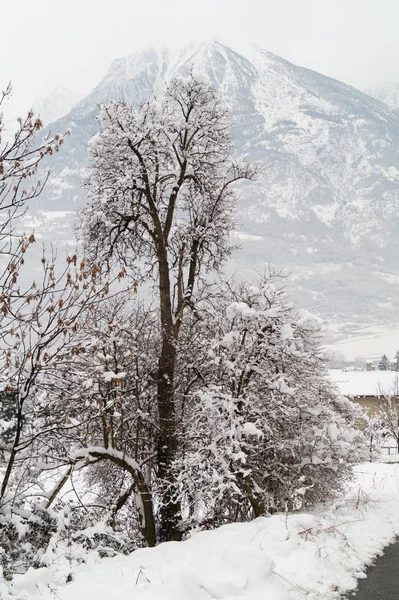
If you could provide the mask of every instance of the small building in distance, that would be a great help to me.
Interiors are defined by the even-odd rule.
[[[399,372],[393,371],[354,371],[330,370],[329,372],[331,379],[337,386],[342,395],[352,398],[355,402],[359,404],[371,414],[379,412],[380,408],[380,403],[383,398],[389,397],[399,400]]]

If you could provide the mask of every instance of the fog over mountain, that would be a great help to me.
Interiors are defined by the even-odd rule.
[[[368,90],[366,90],[369,95],[387,104],[390,108],[395,110],[399,110],[399,84],[398,80],[393,82],[387,82],[373,87]]]
[[[82,98],[84,94],[72,90],[65,84],[61,83],[53,88],[50,92],[46,92],[39,95],[33,102],[33,110],[38,114],[39,114],[44,123],[51,123],[67,114]]]
[[[87,163],[86,148],[89,137],[98,130],[95,118],[99,104],[112,100],[123,100],[138,105],[155,90],[160,95],[166,82],[176,75],[184,75],[190,69],[207,75],[231,110],[234,121],[233,130],[236,152],[263,165],[263,172],[258,181],[240,188],[235,239],[243,246],[228,266],[229,272],[237,271],[252,277],[251,269],[264,270],[270,263],[278,268],[286,267],[292,276],[286,283],[292,290],[296,301],[308,308],[315,308],[331,321],[384,322],[395,321],[399,304],[399,114],[384,103],[345,84],[291,63],[262,49],[249,49],[243,55],[216,42],[207,42],[197,47],[176,51],[148,49],[125,58],[115,60],[103,80],[65,116],[50,126],[52,131],[71,128],[71,135],[60,154],[52,160],[53,176],[27,222],[45,237],[67,244],[71,242],[74,211],[84,205],[84,193],[80,186],[81,173]]]

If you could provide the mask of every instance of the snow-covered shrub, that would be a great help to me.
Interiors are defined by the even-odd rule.
[[[377,413],[380,420],[380,424],[385,428],[385,435],[391,438],[393,444],[399,450],[399,403],[397,399],[398,396],[397,381],[393,390],[387,393],[383,390],[380,390],[379,404]]]
[[[80,547],[87,551],[96,551],[101,558],[108,557],[112,557],[118,554],[128,554],[137,548],[134,541],[130,539],[129,532],[125,532],[121,530],[117,531],[113,530],[110,525],[102,521],[98,521],[94,515],[85,518],[85,526],[83,526],[81,515],[75,512],[73,518],[68,520],[68,528],[61,531],[61,539],[69,539],[69,544],[76,547]]]
[[[320,344],[321,320],[308,312],[296,309],[273,280],[264,278],[259,284],[234,287],[226,286],[216,307],[208,312],[209,342],[197,364],[202,363],[199,384],[191,389],[186,400],[188,404],[184,451],[180,458],[180,480],[192,521],[222,522],[226,520],[239,520],[280,510],[297,509],[315,502],[326,500],[339,490],[351,472],[351,463],[358,461],[364,453],[363,436],[355,426],[359,411],[348,399],[340,395],[329,379]]]
[[[365,412],[363,421],[365,424],[364,433],[369,452],[369,460],[372,462],[376,460],[381,454],[383,441],[389,434],[389,430],[385,424],[380,413],[369,415]]]
[[[99,520],[97,516],[86,509],[82,516],[82,510],[75,506],[59,504],[55,509],[48,510],[34,504],[31,508],[15,508],[11,511],[3,509],[0,515],[0,565],[3,577],[10,581],[15,574],[25,573],[30,567],[37,568],[42,567],[59,560],[60,556],[67,556],[72,568],[74,564],[85,562],[89,553],[94,551],[101,557],[111,557],[121,553],[128,554],[135,549],[134,543],[122,531],[116,532],[107,524]]]
[[[19,509],[15,508],[11,511],[0,511],[0,564],[5,578],[10,580],[15,573],[23,573],[30,567],[38,567],[41,563],[41,558],[47,547],[53,534],[57,531],[57,519],[48,511],[34,505],[32,510]]]

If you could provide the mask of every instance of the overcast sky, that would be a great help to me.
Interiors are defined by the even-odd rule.
[[[212,38],[239,50],[239,44],[254,43],[295,63],[318,71],[364,89],[384,81],[399,81],[399,0],[194,0],[34,0],[2,0],[0,27],[2,54],[0,64],[0,86],[4,88],[9,79],[14,85],[13,108],[21,109],[45,89],[51,89],[56,82],[63,81],[73,88],[90,91],[106,72],[108,65],[113,58],[130,54],[143,47],[154,44],[177,46]]]

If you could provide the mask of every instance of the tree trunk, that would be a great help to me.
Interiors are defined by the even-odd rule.
[[[176,417],[173,385],[176,354],[174,343],[165,338],[162,345],[162,349],[158,367],[158,400],[159,422],[158,474],[163,490],[160,511],[160,541],[180,540],[182,535],[179,525],[181,518],[181,504],[175,497],[176,492],[175,477],[173,466],[176,457],[177,447]]]
[[[151,493],[145,480],[143,475],[139,473],[136,483],[137,491],[140,499],[143,505],[143,514],[140,513],[140,524],[143,536],[146,542],[149,547],[154,547],[157,541],[153,506]]]
[[[262,494],[257,491],[257,486],[251,475],[246,476],[246,477],[239,473],[237,477],[238,483],[244,494],[247,498],[251,506],[253,512],[254,518],[260,517],[265,515],[266,511],[265,503]]]
[[[134,485],[134,490],[136,493],[136,504],[138,511],[141,534],[149,547],[155,546],[157,541],[154,512],[151,492],[143,474],[139,469],[134,467],[129,460],[125,458],[123,454],[113,449],[82,449],[81,454],[76,454],[75,459],[84,458],[88,456],[96,458],[100,461],[104,460],[108,460],[130,473],[133,479]]]
[[[161,541],[181,541],[182,533],[180,526],[181,518],[181,503],[176,497],[177,491],[173,464],[176,458],[178,442],[174,390],[174,378],[176,363],[176,343],[170,293],[169,267],[165,249],[158,253],[160,284],[160,305],[162,336],[162,347],[158,363],[157,402],[159,418],[158,471],[158,475],[163,490],[161,498],[161,504],[159,513],[160,523],[159,537]]]
[[[8,485],[18,451],[18,446],[20,442],[22,432],[23,424],[23,403],[18,396],[17,399],[17,404],[16,427],[16,431],[12,449],[11,450],[7,466],[2,483],[0,491],[0,502],[2,501],[5,495]]]

